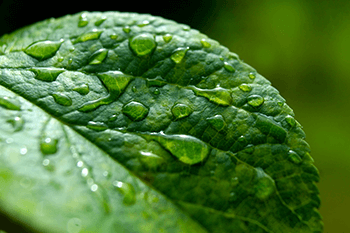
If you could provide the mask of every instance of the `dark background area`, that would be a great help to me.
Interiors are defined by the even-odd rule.
[[[350,206],[350,156],[350,129],[349,125],[350,75],[350,1],[346,0],[333,1],[319,0],[288,0],[234,1],[187,0],[153,2],[147,1],[17,1],[0,1],[0,35],[48,18],[54,18],[83,11],[114,11],[147,13],[187,24],[221,43],[237,54],[247,63],[272,82],[296,113],[296,119],[302,124],[307,135],[307,141],[311,145],[312,155],[320,172],[321,178],[319,185],[322,200],[321,213],[324,217],[325,233],[337,233],[350,232],[350,224],[348,210]]]

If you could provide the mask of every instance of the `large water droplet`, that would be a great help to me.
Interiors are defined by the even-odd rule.
[[[226,128],[226,123],[222,115],[215,115],[215,116],[207,118],[206,120],[210,123],[211,126],[218,131],[220,131]]]
[[[99,122],[89,121],[86,127],[90,129],[92,129],[96,131],[103,131],[107,129],[108,127],[107,125],[102,122]]]
[[[44,81],[51,82],[56,80],[59,74],[60,74],[65,71],[65,69],[57,68],[39,67],[34,68],[28,69],[31,71],[35,73],[35,78],[39,80]]]
[[[300,164],[302,161],[301,157],[294,151],[293,150],[289,150],[288,155],[288,160],[296,164]]]
[[[263,169],[259,168],[257,168],[256,178],[257,178],[255,185],[255,195],[258,199],[262,200],[266,200],[269,196],[275,192],[275,184],[272,178],[263,171]]]
[[[149,134],[150,138],[157,141],[167,150],[174,156],[178,158],[182,162],[191,165],[196,164],[204,160],[208,155],[210,149],[207,144],[200,140],[194,137],[186,135],[167,135],[163,133],[157,134]]]
[[[18,111],[21,110],[20,104],[19,101],[16,100],[12,98],[5,96],[1,97],[0,98],[0,106],[6,109],[10,110],[14,110]]]
[[[156,43],[153,35],[146,33],[135,36],[129,42],[130,47],[135,54],[139,56],[144,56],[152,53],[156,47]]]
[[[167,34],[163,36],[163,38],[164,42],[169,43],[172,39],[172,35],[171,34]]]
[[[180,63],[183,59],[186,54],[186,53],[189,49],[188,47],[186,48],[179,48],[175,50],[172,54],[170,58],[176,63]]]
[[[93,30],[89,32],[87,32],[79,36],[79,37],[72,41],[73,44],[84,42],[86,41],[99,39],[100,36],[103,31],[104,30],[93,29],[95,30]]]
[[[191,87],[191,88],[195,93],[196,95],[205,97],[206,98],[210,101],[215,103],[219,105],[226,106],[231,105],[232,101],[232,98],[230,92],[226,89],[219,87],[212,89],[202,89],[194,87]]]
[[[107,96],[96,100],[90,101],[84,104],[78,111],[87,112],[94,110],[100,106],[109,104],[116,100],[119,96],[125,89],[128,84],[132,78],[131,76],[123,74],[122,72],[118,71],[107,71],[109,72],[101,73],[97,74],[97,75],[103,83],[104,85],[107,89],[109,93]]]
[[[136,200],[136,193],[134,188],[131,184],[119,181],[114,181],[113,184],[117,189],[124,197],[123,202],[126,205],[131,205],[135,204]]]
[[[224,67],[227,71],[231,72],[235,72],[235,68],[230,64],[228,62],[224,62]]]
[[[57,151],[57,147],[58,139],[54,139],[50,137],[42,137],[40,141],[40,148],[41,152],[45,155],[55,154]]]
[[[24,125],[25,122],[23,118],[19,116],[16,116],[13,118],[6,121],[11,124],[14,130],[14,132],[17,132],[23,129]]]
[[[79,16],[78,27],[83,27],[87,26],[87,25],[89,22],[87,16],[87,14],[85,13],[83,13]]]
[[[50,41],[46,40],[48,41],[43,41],[35,42],[28,46],[24,51],[27,54],[39,60],[43,60],[51,57],[55,55],[55,54],[58,50],[63,42],[63,40],[57,41]]]
[[[193,112],[191,108],[185,104],[183,104],[179,103],[179,104],[174,105],[171,110],[175,118],[175,120],[177,120],[188,116]]]
[[[107,57],[108,51],[109,50],[102,48],[104,49],[100,49],[93,53],[89,59],[89,64],[98,64],[102,63],[103,60]]]
[[[90,90],[89,91],[89,87],[88,84],[83,84],[73,89],[73,91],[75,91],[82,95],[84,95],[88,94]]]
[[[149,111],[147,107],[141,103],[133,101],[123,106],[122,112],[127,116],[133,121],[140,121],[144,119],[147,115]]]
[[[63,93],[54,93],[53,95],[52,93],[53,99],[54,97],[55,102],[63,106],[71,106],[72,104],[72,99],[70,97]]]
[[[264,102],[264,98],[259,95],[252,95],[247,98],[248,102],[249,105],[253,107],[257,107],[261,106]]]
[[[251,86],[250,86],[247,84],[241,84],[239,87],[239,89],[245,92],[250,92],[252,90]]]

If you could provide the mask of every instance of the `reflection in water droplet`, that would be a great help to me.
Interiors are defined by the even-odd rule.
[[[107,125],[102,122],[99,122],[89,121],[86,127],[93,130],[98,131],[103,131],[107,129],[108,127]]]
[[[220,131],[226,128],[226,123],[222,115],[215,115],[215,116],[207,118],[206,119],[210,124],[212,126],[218,131]]]
[[[97,74],[97,75],[107,89],[109,94],[105,97],[85,103],[80,109],[79,107],[79,111],[86,112],[92,111],[102,105],[106,105],[111,103],[118,98],[120,94],[124,91],[126,87],[129,83],[132,78],[131,76],[123,74],[122,72],[118,71],[110,71],[102,73]]]
[[[100,49],[93,53],[89,59],[89,64],[92,65],[101,64],[106,57],[107,57],[108,51],[108,50],[103,48],[101,49]]]
[[[286,122],[292,127],[294,127],[296,125],[296,121],[293,116],[289,115],[288,114],[285,118]]]
[[[53,99],[54,97],[55,102],[63,106],[71,106],[72,104],[72,99],[70,97],[63,93],[54,93],[53,95],[52,93]]]
[[[135,204],[136,200],[136,193],[134,188],[131,184],[119,181],[114,181],[113,184],[117,189],[124,197],[123,202],[126,205],[131,205]]]
[[[302,161],[301,157],[294,151],[293,150],[289,150],[288,155],[288,160],[296,164],[300,164]]]
[[[174,51],[170,58],[176,63],[180,63],[183,59],[185,57],[186,53],[189,49],[188,47],[186,48],[179,48]]]
[[[248,77],[251,79],[255,79],[255,77],[256,77],[254,73],[252,73],[252,72],[248,74]]]
[[[17,116],[12,119],[7,120],[7,122],[11,124],[14,130],[14,132],[17,132],[22,130],[24,126],[25,122],[23,118],[19,116]]]
[[[67,232],[70,233],[79,233],[81,231],[82,227],[82,223],[80,219],[78,218],[74,218],[70,219],[67,223]]]
[[[65,71],[65,69],[57,68],[56,68],[38,67],[37,68],[33,68],[29,69],[31,71],[35,73],[35,78],[42,81],[51,82],[56,80],[59,74],[60,74]]]
[[[235,68],[230,64],[228,62],[224,62],[224,67],[227,71],[231,72],[235,72]]]
[[[212,89],[202,89],[191,86],[193,87],[189,87],[195,92],[196,95],[205,97],[205,98],[209,99],[209,101],[213,102],[219,105],[226,106],[231,105],[232,101],[232,98],[230,93],[229,90],[219,87]]]
[[[258,199],[262,200],[266,200],[269,196],[275,192],[275,184],[272,178],[263,171],[263,169],[259,168],[256,169],[257,173],[256,175],[255,192],[256,192],[255,195]]]
[[[5,96],[4,97],[0,97],[0,106],[6,109],[10,110],[14,110],[18,111],[21,110],[20,104],[19,101],[16,100],[12,98]]]
[[[54,139],[49,137],[43,137],[42,139],[41,137],[40,146],[41,152],[45,155],[55,154],[57,151],[57,147],[58,139]]]
[[[58,50],[63,42],[63,40],[59,40],[61,41],[43,41],[35,42],[27,47],[24,51],[27,54],[39,60],[43,60],[51,57],[55,55]]]
[[[204,48],[208,48],[212,46],[211,45],[207,40],[203,38],[203,39],[200,40],[201,43]]]
[[[179,104],[174,105],[171,110],[175,118],[175,120],[177,120],[188,116],[193,112],[191,108],[185,104],[183,104],[179,103]]]
[[[208,156],[210,149],[207,144],[200,140],[194,137],[186,135],[166,135],[163,133],[155,134],[151,133],[153,134],[146,135],[153,139],[157,141],[167,150],[174,156],[178,158],[182,162],[191,165],[198,163],[204,160]]]
[[[90,91],[89,88],[88,84],[83,84],[73,89],[73,91],[75,91],[82,95],[87,95],[89,92]]]
[[[261,106],[264,102],[264,98],[259,95],[252,95],[247,98],[248,102],[249,105],[253,107],[257,107]]]
[[[147,107],[141,103],[133,101],[123,106],[122,112],[127,116],[133,121],[140,121],[144,119],[147,115],[149,111]]]
[[[167,34],[163,36],[163,40],[167,43],[169,43],[172,39],[172,35],[171,34]]]
[[[140,56],[144,56],[150,54],[155,50],[156,46],[157,46],[153,35],[146,33],[142,34],[141,34],[134,37],[129,41],[129,45],[132,50],[136,55]]]
[[[241,90],[245,92],[250,92],[252,90],[251,86],[250,86],[247,84],[242,84],[239,86],[240,90]]]

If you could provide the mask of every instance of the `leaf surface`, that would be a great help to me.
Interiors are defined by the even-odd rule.
[[[304,139],[305,135],[292,110],[268,81],[226,48],[187,26],[157,17],[129,13],[109,12],[83,13],[43,21],[1,37],[0,76],[0,117],[1,122],[0,159],[0,205],[3,212],[34,230],[53,232],[249,232],[322,232],[322,222],[318,210],[320,202],[316,185],[319,176],[311,158],[309,146]]]

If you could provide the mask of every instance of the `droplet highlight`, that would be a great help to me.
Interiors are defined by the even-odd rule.
[[[43,41],[35,42],[27,47],[24,51],[27,54],[41,61],[51,57],[55,55],[58,50],[63,42],[63,40],[57,41],[52,41],[46,40],[48,41]]]
[[[154,36],[148,33],[144,33],[136,36],[132,38],[129,42],[130,47],[135,54],[139,56],[144,56],[150,54],[155,50],[156,46],[157,46],[155,41]]]
[[[54,93],[53,95],[52,93],[53,99],[54,97],[55,102],[63,106],[71,106],[72,104],[72,99],[70,97],[63,93]]]
[[[177,103],[179,104],[174,105],[171,110],[173,115],[174,115],[176,121],[177,120],[188,116],[193,112],[191,108],[185,104]]]
[[[147,115],[149,111],[147,107],[141,103],[133,101],[123,106],[122,112],[127,116],[133,121],[140,121],[144,119]]]

